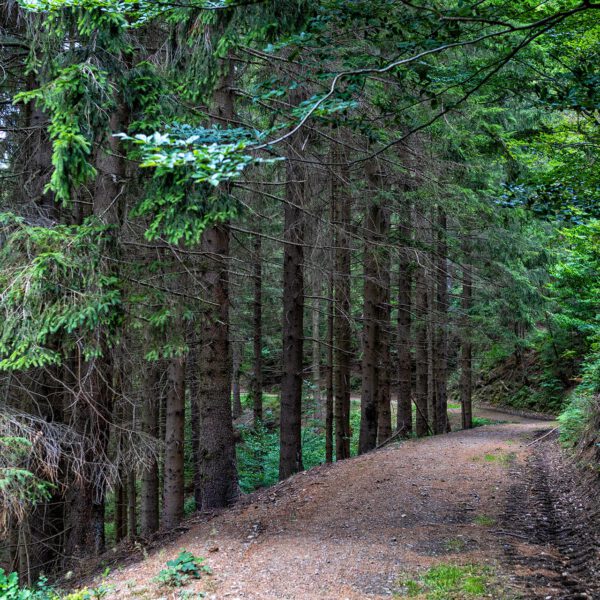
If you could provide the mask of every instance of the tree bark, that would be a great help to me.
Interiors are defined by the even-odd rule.
[[[351,306],[351,270],[350,225],[352,199],[349,193],[349,172],[338,146],[334,146],[332,153],[332,163],[341,165],[338,169],[332,168],[331,197],[335,235],[334,267],[335,275],[331,285],[334,300],[333,307],[333,343],[335,347],[332,364],[333,370],[335,440],[336,461],[350,458],[350,442],[351,438],[350,423],[350,377],[352,354]]]
[[[446,238],[447,220],[446,214],[442,207],[438,207],[437,257],[436,308],[435,312],[436,324],[435,342],[436,370],[434,377],[436,389],[435,397],[436,403],[436,423],[435,430],[438,434],[447,432],[449,425],[447,413],[447,373],[448,351],[448,276],[447,255],[448,251]]]
[[[428,393],[427,397],[428,415],[428,420],[430,433],[435,434],[439,433],[437,430],[438,419],[437,408],[437,390],[435,376],[437,373],[437,357],[435,353],[436,316],[435,311],[436,280],[435,273],[435,269],[436,263],[434,254],[431,251],[429,258],[432,266],[428,269],[426,278],[427,296],[427,307],[426,320],[428,384],[427,385]]]
[[[427,328],[428,306],[428,292],[424,266],[418,266],[415,273],[415,311],[417,319],[415,330],[415,361],[416,375],[415,394],[416,416],[416,433],[418,437],[427,435],[429,429],[428,422],[428,351]]]
[[[472,346],[470,326],[470,318],[469,314],[472,306],[472,278],[471,267],[469,263],[469,250],[465,243],[464,259],[465,263],[462,270],[462,296],[461,300],[462,318],[462,331],[460,364],[461,368],[459,387],[460,389],[462,425],[463,429],[469,429],[473,427],[472,414]]]
[[[262,344],[262,240],[259,230],[254,238],[253,275],[254,288],[253,309],[253,373],[251,395],[252,393],[253,420],[255,427],[263,418],[263,373]]]
[[[239,492],[234,434],[232,422],[229,332],[229,290],[227,257],[229,256],[229,226],[224,224],[205,231],[202,240],[202,248],[208,257],[203,276],[203,288],[208,302],[201,316],[201,337],[199,368],[200,426],[199,446],[200,476],[202,491],[202,510],[226,507],[238,498]]]
[[[372,204],[368,209],[365,221],[364,274],[364,300],[363,311],[362,358],[361,371],[362,375],[361,396],[361,421],[359,441],[359,453],[364,453],[376,448],[378,419],[379,355],[378,347],[380,332],[380,313],[379,309],[381,296],[380,273],[378,266],[378,260],[376,243],[382,224],[382,211],[380,205]]]
[[[114,493],[115,499],[114,515],[115,533],[115,542],[120,542],[123,538],[127,536],[127,486],[126,481],[124,481],[124,474],[121,469],[119,483],[116,485]]]
[[[412,373],[411,338],[412,284],[412,267],[408,248],[403,246],[400,251],[398,282],[398,391],[397,418],[397,429],[402,436],[409,436],[412,432]],[[400,233],[406,245],[411,235],[411,207],[408,206],[404,222],[400,227]]]
[[[158,461],[155,457],[141,473],[140,516],[140,534],[146,538],[159,529],[159,484]],[[159,437],[158,415],[159,411],[159,392],[158,388],[159,378],[159,371],[156,364],[152,363],[146,367],[146,376],[143,381],[144,389],[144,398],[142,406],[141,429],[144,434],[157,441]]]
[[[379,367],[378,410],[377,444],[381,444],[392,435],[391,417],[391,365],[390,342],[390,319],[391,315],[390,296],[389,254],[386,254],[381,275],[382,290],[381,288],[380,316]],[[387,226],[382,233],[387,234]]]
[[[241,401],[240,374],[243,348],[241,342],[234,342],[232,345],[232,386],[233,418],[237,419],[241,416],[243,411]]]
[[[334,398],[333,376],[334,370],[334,289],[333,261],[332,259],[332,268],[329,275],[329,295],[327,321],[327,360],[326,383],[325,425],[325,438],[326,462],[330,464],[333,460],[333,450]]]
[[[287,164],[286,201],[284,211],[284,240],[283,293],[283,370],[281,388],[279,480],[282,480],[299,471],[303,470],[301,436],[303,349],[304,301],[303,257],[304,227],[302,211],[304,200],[304,170],[300,163],[288,159]],[[292,152],[298,152],[299,141],[296,137],[291,146]]]
[[[128,473],[127,486],[127,496],[128,536],[131,540],[137,536],[137,502],[136,479],[136,472],[135,468],[131,468]]]
[[[162,522],[164,529],[171,529],[178,525],[183,516],[184,498],[184,436],[185,414],[185,360],[181,357],[176,357],[169,360],[168,373],[168,386],[166,402],[165,441],[164,472],[163,476],[164,480]]]
[[[313,273],[312,290],[313,297],[312,302],[312,376],[314,389],[313,398],[315,415],[319,415],[319,418],[323,418],[322,402],[321,397],[321,352],[320,329],[320,300],[322,285],[322,278],[319,265]]]
[[[207,258],[202,276],[202,287],[207,301],[201,315],[201,341],[199,361],[200,399],[199,472],[203,510],[225,507],[234,502],[239,495],[235,442],[232,420],[231,391],[231,362],[229,339],[230,320],[229,313],[230,308],[228,262],[230,242],[230,228],[227,222],[204,231],[202,238],[202,249]],[[218,117],[217,121],[229,123],[234,119],[233,73],[233,61],[228,61],[227,70],[214,94],[214,106]],[[230,194],[230,189],[224,188],[221,193]]]

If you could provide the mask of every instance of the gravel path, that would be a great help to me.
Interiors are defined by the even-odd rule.
[[[547,421],[507,415],[485,409],[479,416],[513,422],[403,443],[332,465],[324,465],[248,497],[234,509],[188,522],[189,530],[175,541],[115,574],[108,582],[116,587],[113,598],[177,598],[156,589],[150,579],[183,548],[206,558],[214,575],[185,589],[205,592],[208,599],[375,599],[403,596],[402,580],[415,578],[438,563],[487,565],[493,590],[485,598],[566,598],[557,587],[532,586],[527,575],[518,571],[521,535],[507,519],[510,500],[518,497],[519,481],[526,483],[532,457],[545,442],[530,444],[555,426]],[[526,502],[522,502],[520,511],[526,510]]]

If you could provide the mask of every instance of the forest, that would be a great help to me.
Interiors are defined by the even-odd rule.
[[[15,600],[113,598],[414,598],[431,599],[600,598],[600,429],[600,2],[575,0],[0,0],[0,597]],[[129,560],[160,564],[180,554],[148,575],[141,591],[110,573]],[[433,545],[427,522],[455,528],[428,555],[414,549]],[[235,536],[264,556],[262,561],[226,548]],[[537,544],[530,554],[561,555],[535,566],[518,543]],[[341,547],[348,548],[344,567],[327,564]],[[373,549],[384,540],[386,559]]]

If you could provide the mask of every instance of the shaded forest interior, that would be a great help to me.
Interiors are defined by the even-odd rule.
[[[598,471],[600,352],[599,292],[600,4],[588,1],[444,1],[240,0],[165,2],[98,0],[3,0],[0,4],[0,496],[0,566],[31,587],[41,574],[56,576],[120,543],[175,529],[190,514],[229,507],[244,495],[323,463],[341,461],[403,439],[440,435],[488,423],[473,416],[473,400],[560,415],[562,443]]]

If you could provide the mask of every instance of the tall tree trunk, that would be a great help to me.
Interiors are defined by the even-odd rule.
[[[469,429],[473,427],[472,416],[472,346],[470,326],[470,318],[469,314],[472,306],[472,278],[471,267],[469,263],[469,249],[465,243],[464,259],[465,263],[462,270],[462,296],[461,301],[462,317],[461,346],[460,365],[461,369],[459,386],[460,388],[461,406],[462,424],[463,429]]]
[[[82,392],[85,399],[76,410],[76,429],[92,441],[88,458],[90,465],[101,465],[107,458],[110,424],[112,419],[113,399],[112,385],[113,381],[113,366],[105,332],[102,332],[100,343],[102,355],[89,364],[80,366],[77,372],[89,372],[89,377],[84,378]],[[97,153],[96,166],[98,173],[94,190],[93,213],[103,224],[111,226],[111,237],[107,244],[106,252],[114,258],[118,253],[118,236],[122,215],[120,199],[125,185],[125,161],[119,139],[108,133]],[[105,545],[105,535],[104,531],[106,483],[101,474],[95,473],[75,494],[69,509],[71,524],[66,545],[66,554],[103,553]],[[120,104],[109,120],[110,130],[115,133],[126,130],[129,117],[125,104]],[[111,275],[116,275],[116,268],[112,262],[104,267]]]
[[[137,535],[137,501],[136,478],[136,472],[135,468],[131,468],[128,473],[127,484],[128,500],[127,504],[128,524],[128,537],[133,540]]]
[[[329,283],[328,287],[329,293],[327,321],[327,360],[326,383],[325,425],[325,440],[326,462],[330,464],[333,460],[333,449],[334,445],[333,440],[334,404],[334,385],[333,381],[334,365],[334,287],[333,260],[333,255],[332,260],[331,270],[329,274]]]
[[[237,419],[241,416],[243,411],[241,401],[240,375],[243,347],[241,342],[233,342],[232,345],[232,386],[233,418]]]
[[[262,339],[262,240],[259,229],[254,239],[253,272],[254,291],[253,306],[253,372],[251,392],[252,396],[253,416],[254,425],[262,421],[263,417],[263,378]]]
[[[390,297],[389,253],[384,260],[381,276],[382,287],[381,291],[380,314],[379,359],[379,387],[377,391],[378,397],[378,413],[377,444],[381,444],[390,437],[392,432],[391,419],[391,364],[390,341],[390,318],[391,314]],[[387,235],[387,227],[382,231]]]
[[[194,497],[195,507],[197,511],[201,510],[202,504],[202,489],[200,471],[199,446],[200,444],[200,400],[198,370],[198,347],[197,322],[193,322],[189,324],[188,335],[188,343],[189,351],[187,359],[187,378],[190,400],[190,417],[193,475]]]
[[[359,454],[376,448],[378,419],[379,355],[380,315],[379,311],[381,294],[380,273],[378,266],[378,249],[376,245],[379,238],[378,233],[381,229],[382,221],[382,211],[380,205],[372,204],[368,209],[365,225],[364,268],[364,289],[362,355],[361,372],[362,376],[361,395],[361,420],[359,442]]]
[[[126,498],[127,490],[126,486],[127,486],[122,469],[120,469],[119,477],[120,479],[119,483],[115,486],[114,497],[115,495],[114,519],[115,529],[115,542],[121,541],[127,534],[127,502]]]
[[[448,344],[448,276],[447,255],[448,251],[446,238],[447,220],[446,214],[442,207],[438,207],[437,259],[436,287],[437,287],[435,316],[437,324],[435,338],[436,371],[434,376],[436,389],[436,433],[446,433],[449,426],[447,411],[447,378]]]
[[[320,329],[320,298],[322,290],[322,276],[318,265],[313,274],[312,289],[312,293],[313,297],[312,302],[312,374],[314,390],[313,396],[314,408],[315,414],[322,418],[323,416],[321,393],[321,352]]]
[[[231,393],[231,369],[229,339],[230,309],[228,263],[230,240],[230,230],[228,222],[206,230],[202,237],[202,250],[206,253],[207,259],[202,277],[203,288],[207,302],[203,308],[201,319],[201,341],[199,362],[200,396],[200,430],[199,467],[202,490],[202,506],[203,510],[224,507],[235,501],[239,495],[235,442],[232,420]],[[233,76],[233,63],[229,61],[227,72],[214,94],[214,105],[220,121],[228,123],[234,119],[234,109],[232,88]],[[221,193],[230,194],[230,189],[222,189]]]
[[[304,227],[302,209],[304,201],[305,173],[301,163],[287,160],[286,201],[284,211],[284,240],[283,293],[283,371],[281,388],[280,435],[280,450],[279,479],[284,479],[297,472],[303,470],[301,436],[302,400],[304,297],[303,260]],[[299,150],[299,140],[296,136],[291,146],[291,153],[297,154]]]
[[[166,402],[165,436],[164,479],[162,522],[164,528],[171,529],[178,525],[183,516],[184,496],[184,436],[185,414],[185,360],[181,357],[176,357],[169,360],[168,373],[168,386]]]
[[[199,454],[202,491],[202,509],[208,509],[224,507],[232,503],[239,495],[235,445],[232,421],[229,334],[229,292],[227,256],[229,256],[229,226],[221,225],[204,232],[202,246],[208,257],[205,271],[203,275],[204,291],[209,302],[203,311],[201,319],[200,371],[199,375],[200,417],[200,445]]]
[[[415,394],[416,416],[416,433],[418,437],[427,435],[429,429],[428,422],[428,345],[427,332],[428,310],[428,291],[424,266],[418,266],[415,273],[415,311],[417,320],[415,330],[415,365],[416,371]]]
[[[340,165],[339,169],[332,167],[331,197],[335,235],[334,267],[335,275],[331,285],[334,302],[333,307],[333,344],[335,348],[333,355],[333,372],[335,439],[336,460],[342,460],[350,457],[350,398],[351,394],[350,383],[352,352],[351,307],[351,269],[350,224],[352,201],[349,191],[349,172],[347,164],[336,144],[332,151],[332,163]]]
[[[412,286],[412,268],[408,247],[403,247],[400,251],[398,282],[398,394],[397,417],[397,430],[404,436],[409,436],[412,432],[412,371],[411,338]],[[409,204],[406,212],[405,221],[400,227],[400,231],[404,245],[409,242],[411,234],[411,208]]]
[[[140,516],[140,532],[142,536],[147,537],[159,529],[159,485],[158,460],[154,457],[141,473]],[[143,381],[144,391],[144,400],[142,405],[141,426],[142,432],[158,443],[159,435],[158,415],[159,411],[159,371],[156,364],[152,363],[146,367],[146,376]]]
[[[431,433],[436,434],[440,432],[437,429],[438,420],[437,407],[437,391],[435,379],[435,375],[437,372],[437,356],[435,353],[435,337],[437,324],[435,310],[436,281],[435,272],[435,255],[432,253],[428,256],[432,266],[427,272],[426,284],[427,288],[427,313],[426,317],[427,341],[428,392],[427,404],[428,408],[428,420]]]

